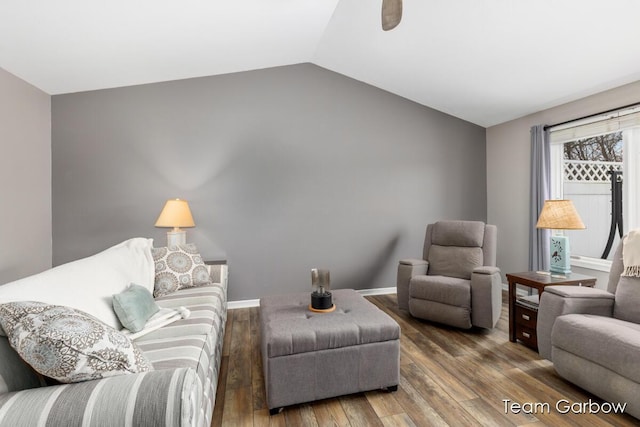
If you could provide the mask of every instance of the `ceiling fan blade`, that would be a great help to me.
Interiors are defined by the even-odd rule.
[[[384,31],[388,31],[396,27],[400,23],[402,16],[402,0],[382,0],[382,28]]]

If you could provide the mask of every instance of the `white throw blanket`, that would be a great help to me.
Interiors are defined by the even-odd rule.
[[[623,259],[624,271],[623,276],[629,276],[640,277],[640,229],[635,229],[630,231],[623,241]]]
[[[143,329],[135,333],[132,333],[126,329],[122,329],[121,332],[128,336],[131,340],[135,340],[149,333],[159,329],[178,320],[188,318],[190,315],[190,310],[182,306],[177,309],[163,308],[148,320]]]

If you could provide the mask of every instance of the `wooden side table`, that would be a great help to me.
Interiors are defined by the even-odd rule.
[[[539,297],[546,286],[553,285],[595,286],[596,278],[594,277],[573,273],[569,274],[564,277],[558,277],[533,271],[527,272],[505,274],[508,281],[509,305],[509,340],[512,342],[519,340],[524,344],[537,351],[537,338],[536,329]],[[536,289],[538,294],[530,297],[517,297],[517,291],[518,284],[529,288]]]
[[[228,268],[226,259],[218,259],[216,260],[205,260],[203,261],[205,265],[209,266],[209,270],[211,275],[212,280],[216,282],[225,283],[228,281]]]

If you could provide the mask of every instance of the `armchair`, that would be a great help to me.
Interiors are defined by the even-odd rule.
[[[574,286],[547,286],[541,296],[538,314],[537,332],[539,355],[553,362],[556,371],[560,376],[607,401],[627,404],[625,411],[635,417],[640,418],[640,321],[640,277],[621,276],[623,269],[623,243],[620,243],[614,255],[607,290]]]
[[[475,326],[486,328],[493,328],[499,319],[502,301],[502,287],[500,271],[496,266],[496,246],[497,230],[495,226],[476,221],[441,221],[427,225],[422,259],[404,259],[399,262],[397,278],[397,296],[399,308],[409,311],[412,316],[465,329]]]

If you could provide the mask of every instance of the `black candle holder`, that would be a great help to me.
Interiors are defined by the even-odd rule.
[[[312,285],[311,302],[310,308],[315,311],[332,311],[335,307],[332,301],[332,295],[330,291],[330,272],[326,269],[317,269],[315,268],[311,270]]]

